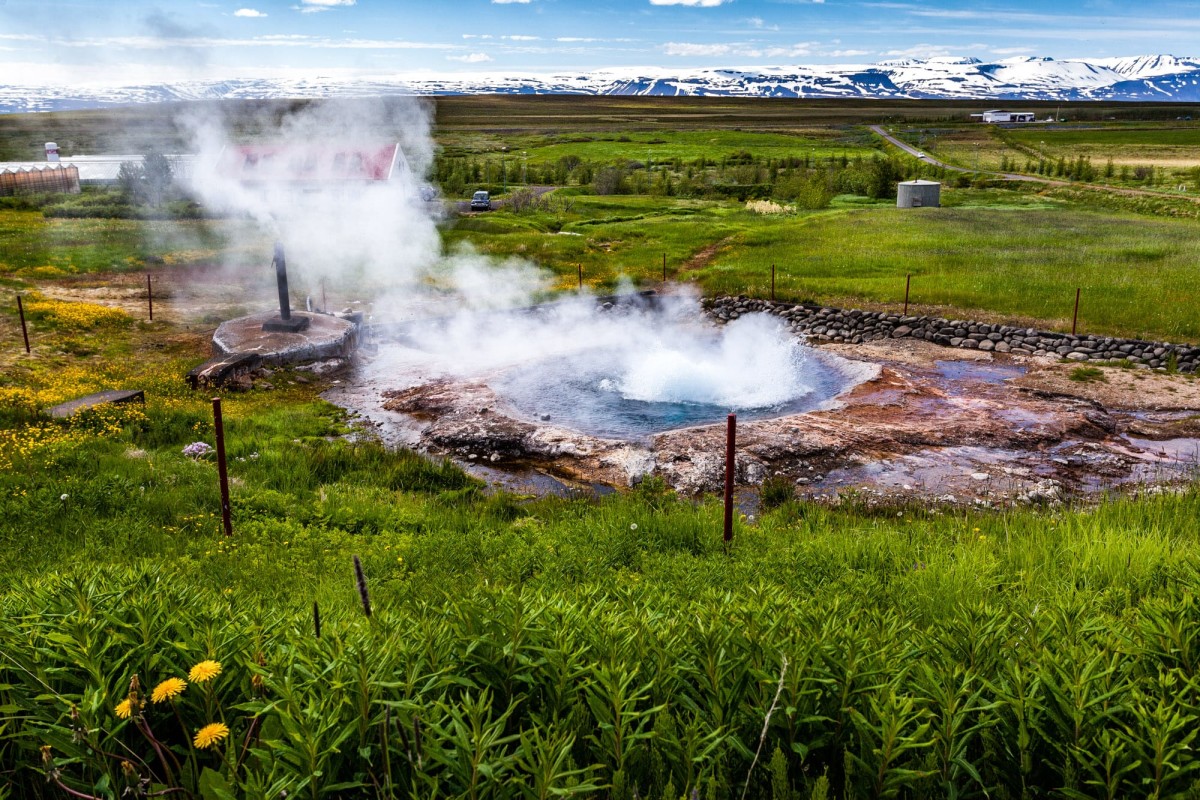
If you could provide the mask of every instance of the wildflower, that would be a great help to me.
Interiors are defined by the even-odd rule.
[[[197,441],[185,446],[182,451],[183,454],[192,458],[198,459],[208,455],[213,451],[213,448],[205,442],[201,442]]]
[[[134,711],[132,698],[127,698],[115,706],[114,712],[119,719],[129,719]]]
[[[69,499],[69,494],[63,493],[60,497],[60,501],[64,501],[64,502]]]
[[[187,682],[179,678],[168,678],[157,685],[153,690],[151,697],[152,702],[156,704],[173,699],[179,695],[186,689]]]
[[[222,666],[219,661],[211,660],[206,660],[200,662],[193,666],[189,673],[189,680],[193,683],[203,683],[219,675],[222,670]]]
[[[630,530],[637,530],[637,526],[638,527],[636,523],[632,523],[630,526]]]
[[[127,760],[122,760],[121,765],[122,771],[126,778],[131,779],[137,777],[137,771],[133,764]]]
[[[229,736],[229,729],[224,723],[210,723],[199,730],[196,734],[193,741],[194,746],[199,749],[207,749],[219,743]]]

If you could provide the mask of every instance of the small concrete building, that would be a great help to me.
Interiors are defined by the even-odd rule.
[[[897,208],[940,207],[940,182],[925,180],[915,180],[898,183]]]

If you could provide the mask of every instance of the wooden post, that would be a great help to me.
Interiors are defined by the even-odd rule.
[[[1071,335],[1076,335],[1078,317],[1081,289],[1077,288],[1075,301]]]
[[[911,274],[906,274],[906,284],[904,304],[903,315],[907,316],[909,301],[911,278]]]
[[[231,511],[222,413],[220,397],[213,397],[212,402],[217,454],[218,470],[221,498],[223,528],[226,536],[232,536]]]
[[[147,293],[149,317],[149,321],[153,321],[153,306],[152,289],[151,274],[148,272],[146,276]]]
[[[727,418],[727,439],[725,473],[724,502],[724,523],[723,540],[727,546],[732,541],[733,531],[733,513],[735,462],[736,428],[736,413],[730,413]]]
[[[28,355],[31,351],[27,329],[26,321],[23,309],[23,305],[21,296],[17,294],[17,302],[25,350]]]
[[[774,263],[771,266],[771,301],[774,302],[776,298],[776,269]]]
[[[583,287],[583,277],[582,264],[577,264],[578,272],[578,286],[581,291]]]

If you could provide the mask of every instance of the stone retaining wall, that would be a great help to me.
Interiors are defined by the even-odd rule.
[[[888,338],[919,338],[945,346],[1025,355],[1057,357],[1081,362],[1127,360],[1133,364],[1149,368],[1167,368],[1172,362],[1180,372],[1193,372],[1200,368],[1200,347],[1089,335],[1076,335],[1003,325],[923,316],[907,316],[890,312],[875,312],[767,301],[740,296],[704,299],[704,307],[709,315],[721,322],[732,320],[744,314],[760,312],[777,315],[786,320],[792,331],[816,342],[844,342],[857,343]]]

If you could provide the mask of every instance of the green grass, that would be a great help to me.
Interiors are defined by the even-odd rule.
[[[445,136],[445,155],[450,156],[485,154],[492,158],[500,158],[502,154],[509,162],[510,176],[519,174],[521,164],[527,158],[529,163],[552,163],[569,156],[600,163],[631,161],[659,163],[676,159],[692,161],[702,158],[717,160],[743,151],[762,158],[810,157],[822,159],[871,151],[874,141],[860,133],[847,134],[828,130],[806,131],[795,134],[767,132],[716,130],[666,131],[613,134],[565,134],[554,136]]]
[[[744,235],[729,253],[699,275],[706,292],[763,294],[771,263],[778,264],[777,290],[782,296],[854,303],[858,300],[894,304],[903,299],[905,274],[912,273],[912,301],[921,305],[950,307],[957,313],[989,313],[1068,326],[1077,286],[1083,289],[1080,316],[1082,331],[1192,341],[1200,339],[1200,325],[1189,309],[1196,301],[1192,266],[1200,256],[1191,222],[1092,212],[1070,208],[1036,209],[946,208],[913,212],[895,209],[825,213],[760,227]]]
[[[47,767],[68,787],[110,798],[127,784],[121,760],[162,788],[242,794],[375,797],[395,791],[469,796],[474,780],[496,799],[524,797],[534,775],[582,797],[739,796],[748,774],[753,796],[811,795],[825,778],[836,795],[874,796],[882,784],[915,797],[967,796],[1020,797],[1022,792],[1085,791],[1116,754],[1119,796],[1160,779],[1164,790],[1191,786],[1185,770],[1162,775],[1141,754],[1156,734],[1180,769],[1199,761],[1188,747],[1200,718],[1191,687],[1199,657],[1200,546],[1189,523],[1200,511],[1200,494],[1107,503],[1092,511],[931,514],[919,509],[826,508],[786,501],[754,520],[738,519],[731,550],[721,547],[719,503],[678,501],[653,482],[630,494],[582,501],[488,496],[458,470],[369,443],[348,443],[341,414],[321,402],[250,399],[231,402],[229,429],[235,536],[220,535],[215,464],[182,456],[182,444],[211,436],[190,411],[160,410],[120,433],[41,452],[0,475],[0,545],[9,556],[0,568],[0,703],[14,720],[0,730],[0,781],[15,797],[44,794]],[[206,658],[222,662],[217,681],[189,686],[174,707],[147,703],[143,718],[182,767],[170,770],[145,733],[114,715],[136,673],[143,693]],[[193,750],[187,740],[203,725],[221,718],[233,730],[227,748]],[[782,697],[754,772],[749,765],[782,673]],[[364,618],[350,557],[363,562],[373,617]],[[320,607],[321,639],[315,638],[312,603]]]

